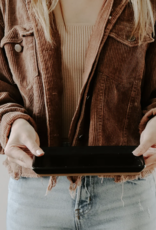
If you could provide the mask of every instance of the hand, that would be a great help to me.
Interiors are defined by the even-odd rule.
[[[156,117],[154,117],[148,121],[145,128],[141,134],[140,140],[140,144],[133,152],[134,155],[137,156],[143,155],[146,167],[145,170],[149,170],[155,168],[156,166]]]
[[[16,163],[26,168],[32,168],[33,155],[40,156],[44,155],[44,151],[39,147],[40,143],[39,137],[38,135],[32,126],[26,120],[22,119],[16,119],[12,125],[12,126],[10,134],[9,139],[5,148],[5,153],[8,157],[8,161]],[[37,154],[36,150],[39,150],[39,155]]]

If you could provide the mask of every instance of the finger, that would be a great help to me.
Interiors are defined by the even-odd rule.
[[[156,148],[150,147],[143,155],[143,156],[148,157],[154,154],[156,154]]]
[[[10,157],[8,157],[8,159],[9,161],[17,164],[25,168],[31,168],[32,170],[32,162],[31,165],[27,165],[26,163],[14,158]]]
[[[156,164],[156,154],[153,154],[153,155],[147,158],[146,161],[146,165],[148,166],[154,164]]]
[[[141,144],[140,142],[140,144],[132,153],[136,156],[138,156],[142,155],[150,148],[152,144],[150,139],[145,139],[144,142],[143,140]]]
[[[13,146],[9,148],[8,148],[6,152],[6,155],[9,157],[14,158],[12,159],[17,160],[21,162],[22,162],[29,167],[33,166],[32,165],[32,159],[29,155],[19,148],[15,146],[13,148]]]
[[[144,136],[145,130],[141,133],[140,138],[140,142],[141,144],[144,138]]]
[[[35,141],[38,145],[39,147],[40,145],[40,139],[37,133],[36,134],[36,140]]]
[[[26,148],[27,147],[31,152],[31,153],[37,156],[41,156],[45,154],[43,150],[40,148],[38,144],[29,138],[25,141]]]
[[[146,153],[142,155],[146,158],[147,158],[153,155],[153,153],[151,152],[146,152]]]

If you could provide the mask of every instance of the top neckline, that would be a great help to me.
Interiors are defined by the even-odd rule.
[[[56,20],[56,24],[64,24],[64,23],[67,25],[65,26],[70,26],[74,25],[81,26],[85,25],[88,26],[86,25],[90,26],[94,26],[96,23],[97,19],[93,22],[92,20],[89,22],[77,22],[73,23],[72,21],[70,22],[66,22],[69,20],[66,20],[64,21],[62,14],[63,13],[64,15],[64,12],[62,12],[63,10],[63,8],[61,8],[60,3],[60,1],[59,1],[54,10],[55,20]],[[107,2],[107,0],[102,0],[103,2],[102,6],[99,9],[99,13],[98,11],[97,17],[98,18],[105,2]],[[94,15],[90,15],[91,18]],[[93,10],[95,10],[94,8]]]

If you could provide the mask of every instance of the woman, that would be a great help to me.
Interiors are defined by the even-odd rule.
[[[1,9],[0,22],[1,49],[0,54],[1,66],[0,70],[1,92],[0,102],[1,126],[0,132],[1,148],[1,154],[5,153],[7,157],[4,163],[7,167],[10,174],[7,215],[7,230],[42,229],[118,229],[127,230],[134,229],[143,230],[156,228],[156,201],[155,197],[156,189],[154,178],[154,171],[156,164],[156,155],[154,149],[156,142],[156,127],[155,62],[156,43],[154,38],[155,32],[156,8],[155,1],[125,0],[85,0],[77,1],[69,0],[63,1],[19,0],[2,0],[0,4]],[[41,146],[59,146],[61,145],[77,146],[110,145],[139,145],[133,153],[138,156],[143,155],[145,160],[146,168],[138,175],[78,176],[80,177],[64,176],[39,177],[32,169],[32,155],[40,156],[44,154]],[[49,180],[47,191],[52,190],[47,197],[43,197],[47,181]],[[70,197],[67,190],[68,185],[70,193]]]

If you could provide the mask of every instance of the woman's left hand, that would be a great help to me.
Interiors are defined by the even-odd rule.
[[[146,125],[145,129],[142,132],[140,138],[140,144],[132,153],[136,156],[138,156],[143,155],[146,167],[144,170],[148,170],[152,169],[156,167],[156,117],[152,117],[154,118],[150,119]]]

